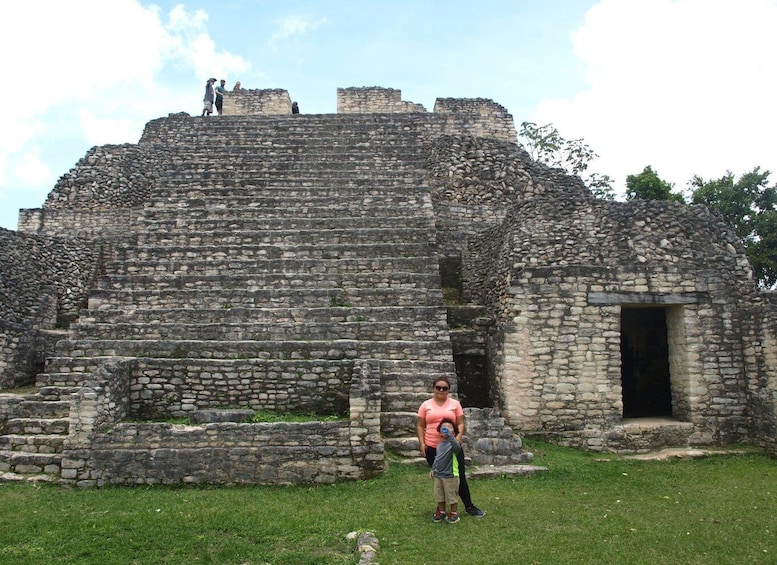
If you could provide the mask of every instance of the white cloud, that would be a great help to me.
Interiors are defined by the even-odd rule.
[[[289,16],[280,21],[278,30],[268,39],[268,45],[275,50],[280,42],[290,37],[307,33],[316,29],[320,26],[329,22],[325,17],[314,21],[310,16]]]
[[[83,144],[85,151],[95,144],[137,142],[147,121],[171,112],[184,111],[199,114],[205,79],[213,73],[243,73],[251,67],[242,57],[217,49],[207,30],[208,15],[202,10],[190,11],[179,4],[165,16],[157,7],[144,7],[136,0],[71,0],[38,0],[25,3],[15,2],[3,7],[3,21],[9,23],[0,35],[0,52],[4,53],[4,76],[14,84],[7,91],[12,104],[6,112],[0,113],[0,131],[5,132],[0,142],[0,198],[6,200],[38,181],[51,189],[56,178],[43,163],[44,140],[50,152],[60,138],[63,145]],[[1,225],[10,225],[11,221],[0,220]]]
[[[740,175],[758,165],[776,172],[771,181],[777,181],[777,159],[772,138],[777,126],[777,116],[772,99],[777,83],[777,38],[772,31],[777,27],[777,2],[769,0],[603,0],[587,13],[584,23],[574,36],[575,49],[590,87],[569,100],[543,100],[531,120],[540,123],[554,123],[565,138],[582,138],[602,156],[595,168],[614,177],[622,190],[626,175],[639,173],[648,164],[664,179],[675,184],[680,190],[695,173],[709,179],[724,174],[727,168]]]
[[[54,175],[47,164],[40,159],[37,151],[29,151],[20,156],[20,158],[13,163],[13,175],[20,181],[23,186],[37,186],[41,184],[50,182]]]

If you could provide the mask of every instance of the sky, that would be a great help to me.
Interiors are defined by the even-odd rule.
[[[512,113],[517,129],[522,121],[553,125],[565,139],[581,139],[599,155],[588,170],[610,176],[621,200],[627,177],[649,166],[681,192],[695,175],[710,181],[732,171],[737,177],[757,167],[772,171],[771,184],[777,183],[777,32],[777,0],[344,0],[226,0],[214,1],[120,0],[31,0],[4,4],[0,34],[6,95],[0,125],[0,228],[16,229],[20,208],[40,208],[55,184],[93,145],[137,143],[147,121],[178,112],[200,115],[205,82],[211,76],[250,88],[286,89],[304,113],[336,113],[336,88],[375,86],[400,89],[404,100],[415,102],[432,111],[437,97],[490,98]]]

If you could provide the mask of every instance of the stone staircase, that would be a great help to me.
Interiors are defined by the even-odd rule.
[[[86,307],[37,380],[37,398],[21,402],[30,408],[26,416],[8,420],[0,448],[5,471],[55,473],[61,444],[52,437],[67,435],[68,394],[109,358],[131,358],[139,362],[132,384],[130,417],[141,419],[185,418],[193,409],[263,407],[340,413],[354,361],[372,359],[380,366],[382,395],[381,430],[388,447],[412,454],[415,448],[415,410],[428,393],[430,378],[443,374],[455,380],[450,337],[442,300],[431,197],[426,183],[419,131],[398,115],[367,114],[343,116],[243,116],[151,122],[140,143],[161,144],[173,157],[145,206],[128,228],[131,242],[117,247]],[[299,403],[300,391],[286,391],[298,402],[285,404],[283,387],[310,388],[309,402]],[[317,390],[316,383],[327,379],[333,382]],[[36,452],[39,462],[32,464],[28,452]],[[291,374],[300,376],[290,381],[280,378]]]
[[[48,480],[59,475],[62,449],[69,430],[69,400],[61,400],[61,391],[55,387],[41,387],[37,393],[19,395],[13,394],[0,394],[0,402],[7,417],[2,421],[0,440],[0,475],[7,479],[20,479],[25,476],[35,479]]]

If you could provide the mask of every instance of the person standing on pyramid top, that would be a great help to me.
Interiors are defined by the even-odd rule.
[[[223,97],[227,92],[225,85],[225,79],[220,80],[220,85],[215,88],[215,104],[217,111],[218,115],[223,115]]]
[[[209,78],[206,83],[206,87],[204,96],[203,101],[204,107],[201,115],[203,116],[212,114],[215,95],[213,85],[217,80],[214,78]]]

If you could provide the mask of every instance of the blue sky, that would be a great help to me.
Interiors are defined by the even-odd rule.
[[[284,0],[164,1],[130,0],[31,0],[4,5],[0,36],[6,83],[6,106],[0,122],[0,227],[15,230],[19,208],[39,208],[56,182],[94,145],[137,142],[147,121],[179,110],[198,116],[206,77],[225,78],[229,88],[239,79],[246,88],[286,88],[304,113],[335,113],[337,87],[381,86],[401,89],[403,99],[422,104],[431,111],[437,97],[490,98],[506,107],[517,122],[553,123],[565,138],[583,138],[600,156],[591,168],[614,178],[617,191],[623,192],[626,176],[650,166],[680,190],[695,175],[716,179],[729,170],[739,175],[757,166],[774,171],[771,180],[777,183],[777,112],[773,101],[777,77],[777,0]]]

